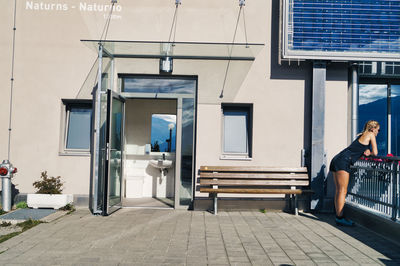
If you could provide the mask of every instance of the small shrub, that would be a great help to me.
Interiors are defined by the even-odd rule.
[[[266,211],[267,210],[263,209],[258,210],[262,213],[266,213]]]
[[[42,221],[29,219],[30,220],[27,220],[23,222],[17,224],[17,226],[21,227],[23,232],[24,231],[25,231],[41,223],[43,223]]]
[[[16,205],[16,208],[19,209],[23,209],[28,208],[28,206],[26,202],[24,201],[20,201],[22,202],[18,202]]]
[[[11,226],[11,222],[7,222],[3,221],[0,225],[0,227],[6,227]]]
[[[75,208],[73,204],[68,204],[64,206],[58,209],[64,211],[69,211],[70,214],[71,212],[75,211]]]
[[[48,171],[45,171],[41,173],[41,180],[33,182],[33,186],[37,189],[37,194],[61,194],[63,189],[63,183],[61,182],[61,178],[60,176],[56,177],[48,177],[47,172]]]
[[[0,215],[6,214],[7,212],[2,209],[0,209]]]

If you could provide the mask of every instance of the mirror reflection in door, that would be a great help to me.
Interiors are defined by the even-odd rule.
[[[151,129],[151,152],[176,152],[176,115],[168,114],[152,114]]]

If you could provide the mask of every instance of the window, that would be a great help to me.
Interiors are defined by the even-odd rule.
[[[400,63],[398,62],[382,62],[382,74],[387,75],[399,75],[400,73]]]
[[[377,138],[378,151],[379,155],[384,155],[390,153],[396,156],[400,155],[400,95],[400,84],[395,84],[391,82],[387,82],[386,84],[374,84],[372,83],[359,85],[359,95],[358,118],[358,131],[361,131],[365,123],[369,120],[377,120],[380,124],[380,132]]]
[[[91,119],[92,115],[92,104],[90,100],[63,100],[65,108],[65,125],[63,147],[63,151],[67,153],[71,151],[74,152],[89,152],[90,148]]]
[[[377,62],[360,62],[359,65],[359,74],[362,75],[376,75],[377,73]]]
[[[232,157],[237,158],[251,158],[252,136],[252,105],[240,104],[222,104],[223,122],[223,129],[222,158],[228,158]]]

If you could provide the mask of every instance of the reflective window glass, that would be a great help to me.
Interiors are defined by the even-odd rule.
[[[377,84],[359,84],[359,104],[358,131],[361,132],[362,131],[365,123],[369,120],[375,120],[379,122],[380,126],[380,132],[377,138],[378,152],[379,155],[387,155],[387,89],[387,85]]]
[[[391,85],[391,152],[393,155],[400,156],[400,85]]]
[[[251,140],[251,106],[245,106],[223,105],[223,154],[233,154],[251,156],[250,150]]]
[[[85,104],[72,104],[66,106],[67,110],[66,140],[65,149],[83,150],[89,150],[90,146],[91,117],[92,113],[91,105]]]
[[[137,76],[133,77],[127,77],[123,79],[123,85],[122,90],[123,92],[140,93],[158,93],[181,94],[194,94],[196,87],[196,81],[192,79],[172,78],[162,78],[146,77]]]
[[[191,202],[192,194],[192,187],[193,165],[193,154],[194,132],[194,117],[195,111],[193,98],[182,98],[182,138],[181,161],[181,176],[180,199],[180,205],[187,205]]]

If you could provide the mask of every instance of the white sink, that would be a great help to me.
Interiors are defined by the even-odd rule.
[[[152,166],[161,170],[167,169],[172,167],[172,161],[170,160],[163,160],[159,159],[161,160],[151,160],[150,159],[149,164]]]

